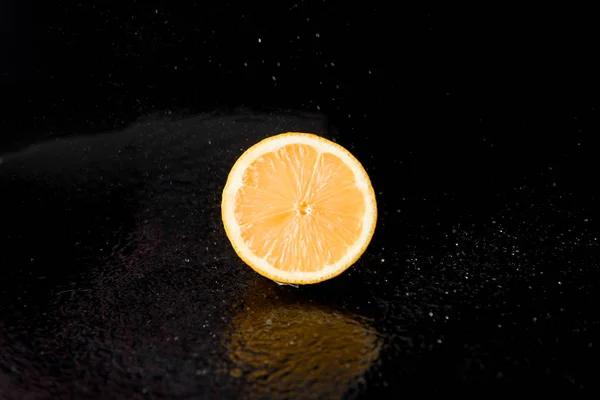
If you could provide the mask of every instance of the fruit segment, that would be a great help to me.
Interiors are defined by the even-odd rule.
[[[236,218],[241,230],[242,237],[251,250],[258,256],[265,259],[276,268],[291,271],[316,271],[324,265],[331,265],[347,252],[347,248],[355,242],[361,232],[361,220],[365,207],[363,196],[357,188],[353,172],[335,155],[322,152],[309,145],[293,144],[282,147],[277,151],[264,154],[251,163],[244,173],[242,180],[243,185],[236,195]]]

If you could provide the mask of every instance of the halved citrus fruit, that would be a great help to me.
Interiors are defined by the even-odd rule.
[[[227,236],[239,257],[258,273],[277,282],[303,284],[317,283],[337,276],[353,264],[363,254],[371,239],[376,225],[377,213],[375,194],[367,174],[358,160],[340,145],[313,134],[301,133],[284,133],[267,138],[254,145],[240,156],[230,172],[223,192],[222,203],[222,218]]]

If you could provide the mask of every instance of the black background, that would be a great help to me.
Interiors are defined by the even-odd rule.
[[[539,9],[500,7],[419,7],[387,2],[284,1],[271,3],[122,1],[38,2],[13,0],[0,5],[0,155],[19,151],[36,142],[76,137],[125,130],[144,117],[176,119],[214,112],[227,115],[315,116],[326,119],[327,132],[361,159],[373,181],[381,214],[370,260],[388,259],[389,274],[368,277],[365,290],[352,275],[310,295],[330,304],[337,298],[322,294],[333,287],[343,296],[353,291],[380,292],[386,311],[370,311],[390,333],[402,323],[412,326],[410,332],[425,341],[433,328],[400,308],[399,287],[417,285],[438,307],[456,310],[462,316],[445,329],[448,347],[417,358],[406,371],[391,355],[368,381],[370,396],[402,389],[392,383],[397,373],[412,380],[412,388],[442,392],[450,389],[497,388],[503,376],[511,378],[504,388],[512,392],[523,385],[534,392],[541,387],[571,391],[595,390],[591,370],[584,368],[597,346],[593,339],[598,330],[597,300],[598,256],[597,184],[598,160],[595,135],[599,132],[597,29],[591,10],[545,6]],[[72,239],[85,229],[88,243],[114,240],[83,227],[111,217],[128,225],[134,206],[119,199],[134,196],[136,185],[88,184],[106,195],[58,194],[39,210],[44,194],[55,190],[14,174],[3,181],[5,233],[16,229],[31,243],[40,243],[55,232],[55,225],[40,223],[49,213],[54,224],[67,220],[56,239],[27,250],[22,236],[6,236],[11,247],[3,267],[9,269],[10,257],[42,253],[50,263],[59,257],[61,235]],[[447,303],[428,292],[433,286],[444,292],[458,280],[451,274],[457,264],[442,255],[460,243],[473,251],[471,260],[499,258],[512,267],[505,250],[516,243],[526,250],[519,262],[547,271],[544,278],[526,268],[526,272],[490,270],[506,286],[498,293],[483,290],[483,283],[463,286],[464,296]],[[545,314],[550,321],[542,331],[522,328],[532,315]],[[25,233],[22,222],[7,223],[16,214],[41,227],[38,233]],[[500,225],[513,234],[510,246],[494,231]],[[8,288],[8,278],[26,281],[27,273],[20,269],[2,282]],[[202,150],[205,159],[220,160],[218,151]],[[424,263],[416,273],[410,266],[415,255]],[[497,332],[500,325],[513,327],[502,337]],[[222,144],[240,142],[222,133]],[[157,146],[141,137],[140,148]],[[96,218],[86,217],[90,206],[97,210]],[[365,306],[360,295],[349,304]],[[117,212],[112,214],[105,210],[107,200]],[[466,360],[458,370],[452,359]],[[110,231],[121,223],[104,222]],[[4,300],[17,294],[5,289]],[[123,171],[113,171],[115,183]]]
[[[357,152],[378,153],[385,168],[400,159],[410,163],[413,154],[427,154],[428,161],[415,166],[424,174],[418,181],[435,181],[435,191],[445,184],[476,186],[520,185],[526,177],[537,179],[555,165],[554,173],[571,183],[575,179],[585,179],[593,169],[593,135],[598,129],[598,100],[594,37],[597,30],[585,9],[468,8],[421,8],[378,3],[368,4],[319,1],[263,3],[260,7],[249,3],[220,2],[215,4],[122,1],[100,1],[96,2],[8,3],[4,18],[2,73],[3,124],[0,146],[10,149],[41,139],[103,131],[128,125],[141,115],[168,110],[191,113],[239,106],[261,109],[314,111],[325,114],[347,139],[365,143]]]

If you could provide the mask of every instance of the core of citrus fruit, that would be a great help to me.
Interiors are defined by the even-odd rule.
[[[340,145],[313,134],[301,133],[285,133],[265,139],[251,147],[237,160],[229,174],[222,196],[222,217],[226,233],[239,257],[260,274],[278,282],[302,284],[317,283],[339,275],[356,261],[366,249],[374,232],[377,216],[377,209],[375,195],[367,173],[358,160]]]

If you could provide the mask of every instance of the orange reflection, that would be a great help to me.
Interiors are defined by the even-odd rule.
[[[244,397],[291,398],[339,398],[352,389],[357,389],[365,373],[378,357],[381,347],[381,341],[378,334],[370,325],[370,321],[357,315],[343,312],[303,299],[298,299],[301,289],[282,288],[265,279],[261,279],[250,287],[244,301],[244,309],[231,320],[226,343],[230,375],[243,381],[245,389]]]

